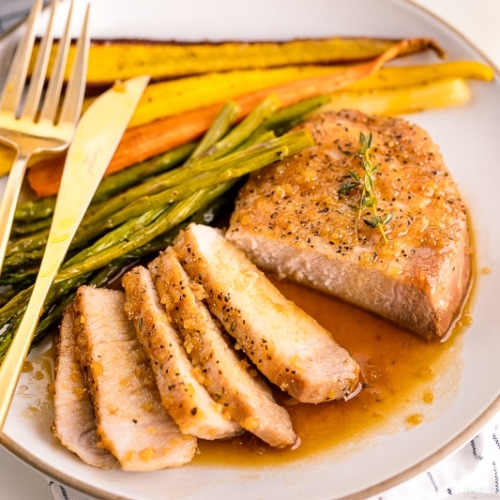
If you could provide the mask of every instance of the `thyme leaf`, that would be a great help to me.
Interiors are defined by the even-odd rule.
[[[352,190],[356,188],[360,185],[359,181],[344,181],[340,186],[338,190],[338,194],[341,195],[348,195]]]
[[[360,160],[362,169],[364,173],[363,180],[354,170],[349,170],[348,180],[342,182],[338,190],[338,195],[348,195],[355,189],[361,189],[361,193],[358,205],[354,208],[357,210],[356,231],[356,237],[358,237],[358,225],[361,220],[369,227],[374,229],[378,228],[385,242],[387,242],[387,236],[384,227],[392,218],[391,212],[383,216],[379,215],[377,209],[377,199],[374,192],[375,186],[375,175],[379,168],[379,165],[373,165],[371,158],[371,150],[373,142],[373,136],[371,132],[368,136],[360,132],[359,142],[360,147],[356,155]],[[368,218],[363,216],[364,211],[371,208],[372,216]]]

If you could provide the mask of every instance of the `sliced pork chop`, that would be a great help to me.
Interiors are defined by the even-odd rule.
[[[334,295],[385,317],[406,328],[428,337],[445,335],[459,312],[467,292],[470,279],[470,249],[465,207],[437,147],[426,132],[400,118],[369,117],[355,111],[321,114],[302,125],[313,134],[316,146],[254,173],[240,192],[226,237],[240,248],[261,268]],[[385,225],[387,244],[378,228],[373,229],[358,219],[360,188],[345,189],[345,182],[355,182],[351,170],[364,179],[358,154],[361,132],[367,137],[372,133],[371,162],[379,167],[374,179],[378,213],[382,217],[392,215],[392,220]],[[372,219],[374,214],[368,208],[361,218]]]
[[[150,359],[164,406],[182,431],[186,434],[209,440],[227,438],[241,432],[241,427],[232,419],[230,414],[220,403],[213,400],[206,389],[196,378],[193,367],[189,360],[174,326],[170,322],[160,301],[149,270],[139,265],[127,273],[121,278],[126,294],[125,312],[134,323],[139,340]]]
[[[318,403],[345,397],[358,387],[359,367],[349,354],[334,341],[330,333],[292,302],[286,299],[258,268],[237,248],[225,239],[221,231],[208,226],[192,224],[176,238],[175,248],[181,262],[191,279],[203,286],[207,295],[206,301],[213,314],[221,321],[227,332],[236,339],[236,346],[242,349],[262,373],[272,382],[301,402]]]
[[[182,434],[161,403],[149,361],[137,338],[134,327],[123,310],[126,295],[119,291],[82,286],[77,290],[75,324],[77,331],[78,358],[85,368],[90,382],[91,394],[97,418],[97,432],[103,444],[118,460],[122,469],[129,471],[148,471],[183,465],[191,460],[197,449],[196,438]]]
[[[149,265],[161,300],[184,340],[184,344],[194,365],[200,370],[204,384],[215,399],[225,406],[236,421],[245,429],[251,432],[272,446],[279,447],[294,445],[298,441],[287,411],[276,403],[269,388],[255,370],[253,376],[247,371],[248,361],[239,358],[228,343],[220,326],[214,319],[202,301],[204,294],[200,286],[193,283],[180,264],[173,248],[171,246]]]
[[[117,467],[118,463],[115,457],[101,446],[96,430],[95,414],[91,398],[86,386],[84,371],[75,354],[76,338],[74,327],[74,310],[71,305],[64,312],[59,334],[59,339],[57,344],[56,373],[54,384],[54,397],[55,417],[52,432],[61,442],[64,446],[77,455],[87,464],[100,468],[109,469]]]

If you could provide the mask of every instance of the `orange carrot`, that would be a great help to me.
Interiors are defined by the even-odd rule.
[[[221,103],[155,121],[126,131],[105,174],[107,175],[123,169],[200,137],[208,128],[222,106]],[[245,116],[270,94],[275,94],[282,106],[288,106],[304,99],[331,93],[340,88],[370,75],[382,67],[386,62],[403,53],[414,52],[432,47],[442,58],[445,52],[432,40],[423,38],[405,40],[398,42],[377,58],[364,63],[353,65],[338,73],[295,81],[255,92],[234,100],[240,107],[239,120]],[[54,195],[58,190],[64,162],[64,156],[52,159],[44,160],[33,166],[27,174],[30,185],[36,194],[41,197]]]

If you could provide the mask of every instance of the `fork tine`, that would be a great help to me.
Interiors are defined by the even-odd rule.
[[[0,102],[0,108],[5,111],[10,111],[16,114],[22,95],[23,91],[34,42],[36,25],[38,19],[42,8],[43,0],[36,0],[32,8],[28,17],[25,34],[19,44],[17,49],[8,74]]]
[[[71,76],[67,86],[59,123],[75,123],[80,116],[83,100],[85,87],[90,39],[89,28],[90,4],[88,4],[86,10],[81,33],[77,43],[76,53]]]
[[[54,122],[58,108],[59,101],[63,82],[68,52],[71,39],[70,32],[70,26],[73,12],[74,0],[71,0],[70,7],[64,32],[63,38],[59,41],[59,45],[57,54],[57,58],[52,71],[40,116],[40,120],[45,119]]]
[[[34,119],[38,110],[41,94],[43,87],[53,39],[53,27],[58,0],[52,0],[51,13],[46,32],[40,44],[39,52],[34,70],[32,74],[30,84],[23,111],[22,116],[30,119]]]

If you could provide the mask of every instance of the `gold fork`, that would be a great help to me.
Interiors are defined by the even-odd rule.
[[[78,42],[76,56],[72,74],[68,82],[60,114],[57,118],[62,86],[70,40],[70,26],[73,8],[72,0],[63,36],[59,48],[53,72],[42,100],[42,94],[53,37],[53,29],[58,0],[53,0],[47,29],[41,41],[38,55],[27,92],[25,92],[26,77],[36,34],[36,25],[42,9],[43,0],[36,0],[27,19],[26,31],[18,46],[6,80],[0,100],[0,141],[16,149],[17,154],[10,173],[0,206],[0,274],[12,226],[14,214],[27,165],[32,155],[42,152],[55,152],[65,150],[69,145],[81,112],[86,76],[87,56],[89,41],[87,15]]]

